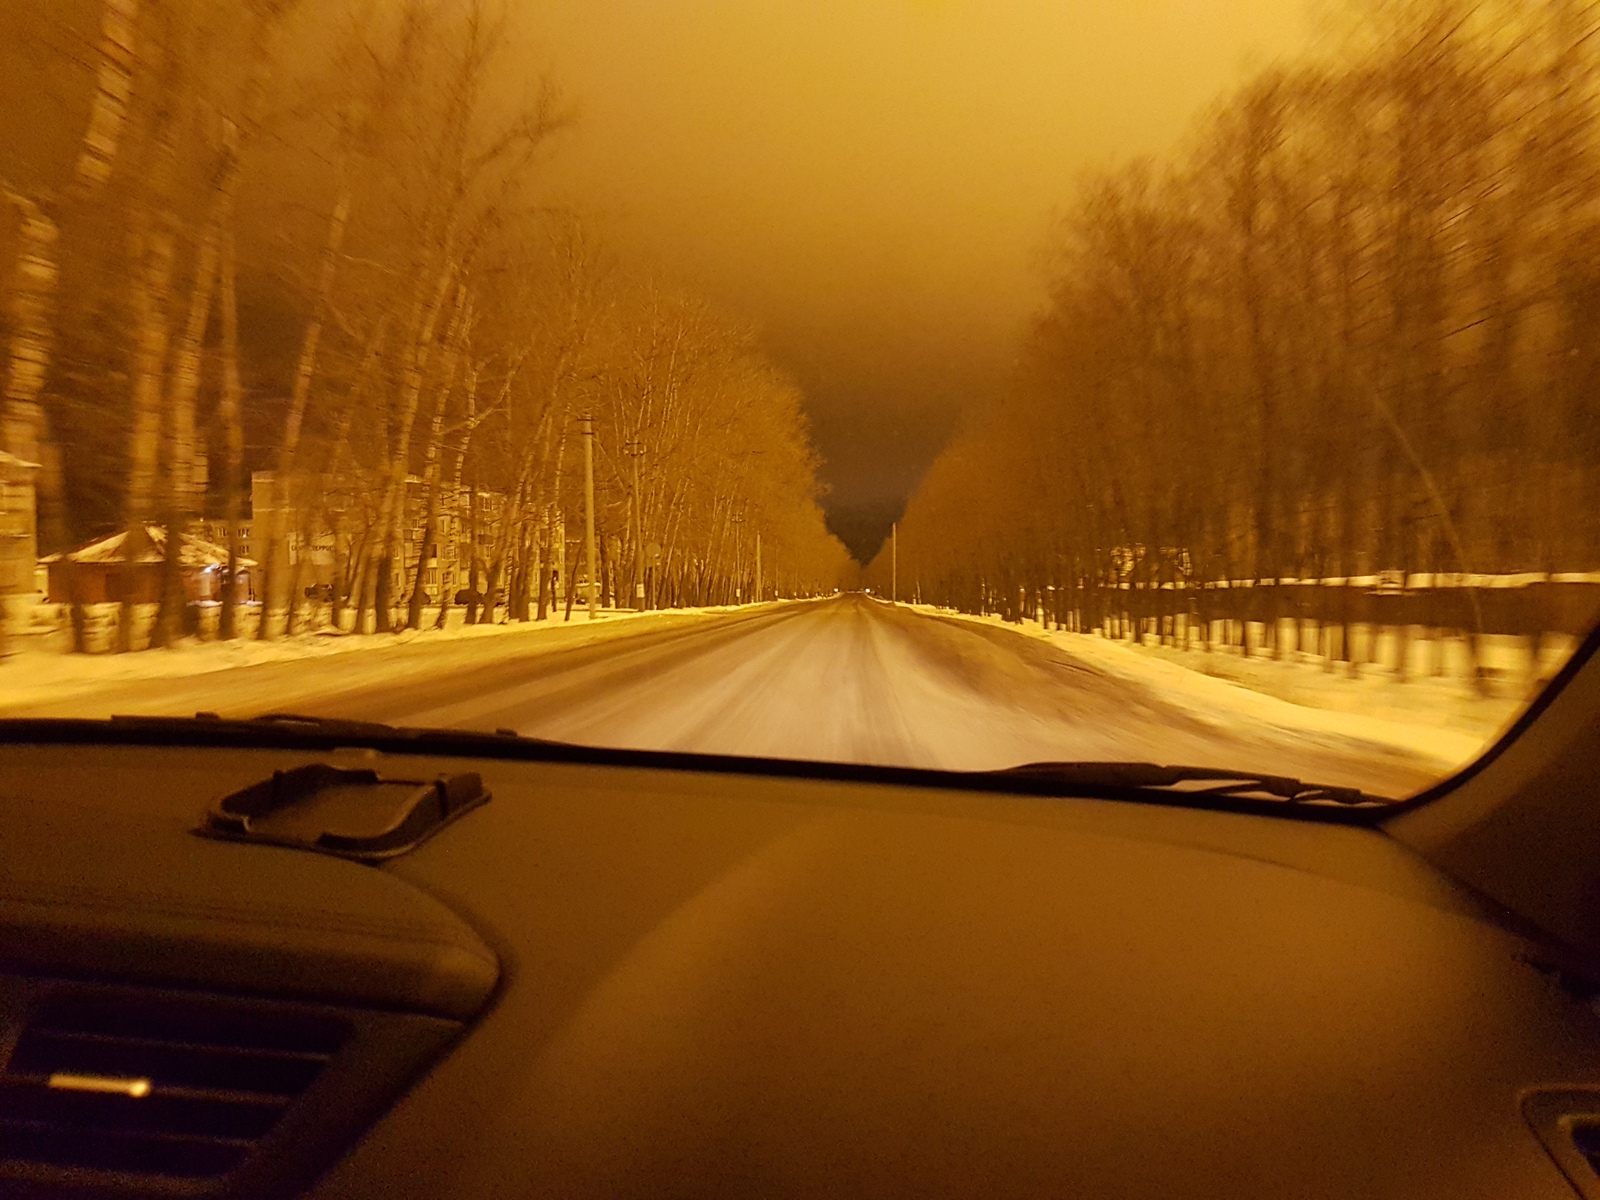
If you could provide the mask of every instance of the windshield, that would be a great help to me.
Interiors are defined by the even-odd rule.
[[[970,770],[1044,763],[1190,765],[1405,798],[1474,761],[1558,672],[1600,614],[1600,14],[1580,0],[1148,0],[873,0],[596,4],[589,0],[9,0],[0,7],[0,370],[4,377],[0,507],[0,718],[275,713],[522,735],[600,746]]]

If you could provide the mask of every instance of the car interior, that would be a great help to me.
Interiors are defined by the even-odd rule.
[[[8,722],[0,765],[0,1176],[5,1194],[30,1197],[277,1196],[423,1198],[555,1195],[1600,1196],[1600,697],[1595,637],[1481,763],[1402,806],[1273,794],[1270,781],[1201,791],[1040,769],[985,775],[587,749],[501,735],[403,732],[349,722],[164,720]]]
[[[0,0],[0,1200],[522,1200],[915,1197],[1195,1200],[1600,1200],[1600,0]]]

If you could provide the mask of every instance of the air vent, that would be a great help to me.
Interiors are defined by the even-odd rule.
[[[39,996],[26,1015],[0,1077],[0,1160],[190,1179],[224,1175],[238,1167],[296,1099],[314,1082],[349,1034],[339,1021],[255,1005],[228,1006],[157,994],[55,991]]]

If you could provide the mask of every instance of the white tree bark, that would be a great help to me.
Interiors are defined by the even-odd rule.
[[[11,334],[4,394],[3,441],[5,451],[28,462],[38,462],[41,424],[40,398],[49,368],[53,339],[51,307],[58,276],[55,255],[57,228],[32,199],[6,186],[4,196],[19,212],[21,243],[14,269],[11,302]]]
[[[135,56],[135,32],[140,0],[104,0],[96,92],[75,170],[77,186],[91,192],[106,183],[112,173],[132,97]]]

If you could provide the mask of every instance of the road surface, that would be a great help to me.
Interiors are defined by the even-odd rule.
[[[1331,734],[1298,733],[1208,714],[1164,697],[1150,686],[1102,671],[1046,640],[848,595],[819,602],[771,605],[673,622],[668,617],[616,623],[599,638],[577,626],[466,642],[419,643],[294,662],[247,666],[180,679],[133,681],[93,696],[22,709],[0,704],[0,715],[106,715],[112,712],[189,713],[203,708],[236,717],[281,710],[413,725],[514,730],[521,734],[597,745],[966,769],[993,768],[1040,760],[1139,760],[1267,771],[1392,795],[1406,795],[1436,780],[1440,766],[1395,749]]]

